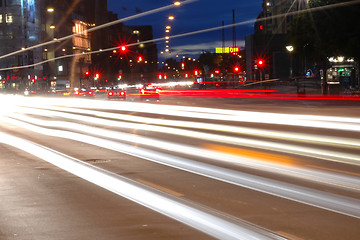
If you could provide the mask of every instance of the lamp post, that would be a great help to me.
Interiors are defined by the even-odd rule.
[[[290,77],[294,76],[293,75],[293,70],[292,55],[293,50],[294,52],[294,47],[290,45],[288,46],[286,46],[286,48],[290,55]]]

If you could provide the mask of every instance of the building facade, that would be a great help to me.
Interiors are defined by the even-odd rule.
[[[142,78],[150,78],[147,73],[156,71],[157,55],[156,44],[151,42],[153,35],[151,26],[142,26],[130,27],[121,23],[92,31],[92,28],[117,20],[117,15],[107,10],[107,0],[0,0],[0,87],[20,91],[30,87],[39,89],[66,90],[70,88],[112,85],[118,83],[119,74],[127,74],[130,81],[136,81]],[[118,51],[109,51],[108,49],[119,47],[123,43],[132,44],[129,58],[120,56]],[[136,64],[137,59],[141,54],[143,60]],[[135,77],[135,71],[139,71],[140,75]],[[124,41],[119,41],[119,36],[123,36]],[[147,41],[144,45],[141,41]]]
[[[289,31],[289,26],[298,12],[304,9],[308,6],[308,0],[263,0],[263,10],[259,15],[254,25],[254,34],[247,36],[245,40],[246,44],[246,62],[247,78],[251,80],[285,79],[292,77],[291,60],[291,53],[286,48],[289,43],[287,41],[287,34]],[[259,61],[263,61],[261,65],[258,65]]]
[[[29,47],[39,44],[41,41],[41,22],[40,5],[38,1],[32,0],[0,0],[0,73],[1,83],[0,87],[4,88],[6,86],[13,89],[21,89],[31,78],[40,77],[42,74],[42,67],[37,65],[24,69],[18,68],[16,67],[27,65],[34,65],[42,60],[41,49],[35,49],[23,50]],[[11,55],[12,52],[22,51],[16,54]]]

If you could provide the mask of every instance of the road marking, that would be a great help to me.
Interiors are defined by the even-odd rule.
[[[184,196],[184,194],[182,194],[167,188],[161,186],[147,181],[142,179],[137,179],[135,180],[144,184],[152,187],[162,191],[166,192],[175,196],[180,197]]]
[[[267,153],[258,151],[235,147],[230,147],[221,145],[211,144],[207,144],[206,143],[205,148],[210,149],[224,153],[244,157],[248,157],[261,161],[267,161],[279,163],[289,165],[295,165],[295,159],[283,155],[271,153]]]

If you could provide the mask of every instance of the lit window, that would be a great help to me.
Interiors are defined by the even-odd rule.
[[[13,21],[13,16],[10,14],[6,14],[6,23],[12,23]]]
[[[59,72],[63,72],[63,66],[61,64],[59,67],[58,65],[58,70]]]
[[[0,23],[4,22],[3,21],[2,14],[0,14]]]

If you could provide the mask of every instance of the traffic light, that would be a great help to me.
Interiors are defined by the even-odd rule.
[[[122,78],[122,74],[119,74],[118,77],[117,81],[118,80],[119,82]]]
[[[162,74],[159,74],[158,77],[160,79],[162,79]]]
[[[234,72],[239,72],[240,68],[237,66],[234,67]]]
[[[194,74],[196,77],[199,73],[199,71],[198,70],[194,70]]]
[[[85,71],[85,76],[88,77],[90,73],[88,72],[90,71]]]
[[[95,76],[95,80],[98,80],[100,78],[100,74],[98,73],[96,73]]]
[[[181,67],[183,71],[185,67],[185,63],[183,62],[181,62]]]
[[[125,52],[127,48],[125,47],[127,46],[121,46],[120,48],[122,52]]]
[[[31,81],[31,83],[35,83],[35,78],[32,78]]]
[[[185,78],[188,78],[189,76],[189,74],[187,73],[185,73]]]
[[[142,62],[143,61],[143,57],[141,56],[139,56],[138,59],[139,62]]]
[[[6,80],[3,80],[2,83],[3,84],[5,85],[6,84]]]
[[[265,62],[264,60],[260,59],[256,62],[258,63],[258,67],[262,68],[264,66]]]

